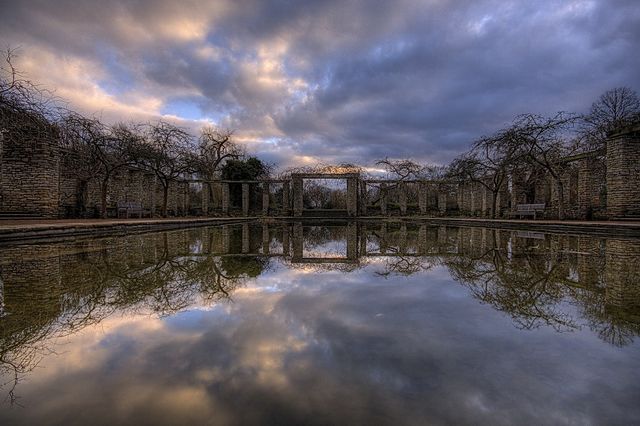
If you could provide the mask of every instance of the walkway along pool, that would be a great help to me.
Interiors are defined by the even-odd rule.
[[[266,224],[248,223],[122,236],[6,246],[0,252],[0,424],[537,424],[638,424],[640,418],[640,238],[547,234],[543,232],[372,221],[316,224],[304,222]]]

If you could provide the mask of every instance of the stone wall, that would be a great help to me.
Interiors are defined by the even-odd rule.
[[[640,123],[610,135],[607,141],[607,163],[606,167],[607,201],[607,213],[610,218],[623,217],[631,217],[640,218]]]
[[[22,140],[18,143],[10,138],[4,138],[0,140],[0,213],[20,215],[31,215],[45,217],[57,217],[59,193],[58,189],[59,159],[57,144],[52,142],[53,138],[45,137],[39,137],[34,139]]]

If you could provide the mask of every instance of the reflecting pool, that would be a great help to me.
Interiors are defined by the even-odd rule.
[[[426,223],[361,222],[322,224],[272,222],[214,227],[96,239],[4,246],[0,253],[0,424],[230,424],[640,424],[640,240],[437,226]]]

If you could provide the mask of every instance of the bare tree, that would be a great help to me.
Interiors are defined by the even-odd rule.
[[[606,138],[607,133],[617,128],[640,118],[640,99],[635,91],[628,87],[618,87],[604,92],[597,101],[593,103],[588,114],[584,116],[583,136],[587,142],[589,148],[603,148]]]
[[[58,136],[58,128],[54,123],[59,116],[61,108],[51,92],[40,87],[28,80],[16,68],[13,62],[16,57],[16,49],[7,48],[2,54],[0,61],[0,139],[11,144],[15,149],[19,149],[26,141],[57,140]]]
[[[197,147],[192,157],[193,171],[202,176],[207,182],[210,201],[212,200],[213,194],[213,189],[211,181],[220,173],[220,169],[223,163],[229,159],[238,159],[244,156],[246,152],[233,140],[233,131],[220,129],[210,126],[202,127]]]
[[[418,164],[408,159],[393,160],[386,157],[385,159],[379,160],[374,164],[381,167],[386,170],[388,174],[398,180],[419,179],[425,170],[425,167]]]
[[[578,119],[575,115],[559,111],[555,116],[549,118],[532,114],[520,115],[516,120],[510,131],[509,143],[518,149],[517,154],[520,160],[527,161],[531,166],[543,168],[554,181],[558,199],[558,219],[565,219],[565,206],[563,177],[566,165],[562,158],[575,154],[579,147],[575,139],[571,139],[571,133]]]
[[[132,158],[137,165],[144,169],[154,173],[163,188],[163,195],[162,216],[167,217],[167,211],[169,187],[171,183],[193,170],[193,165],[189,160],[193,158],[193,149],[192,136],[183,129],[165,121],[160,121],[156,123],[147,125],[143,140],[136,143],[131,147]]]
[[[490,137],[484,137],[475,142],[471,150],[454,160],[450,167],[449,174],[464,181],[471,181],[479,184],[492,193],[491,212],[491,217],[496,219],[497,211],[497,201],[500,191],[506,182],[509,169],[518,159],[517,146],[511,142],[513,138],[513,130],[509,129],[501,131]]]

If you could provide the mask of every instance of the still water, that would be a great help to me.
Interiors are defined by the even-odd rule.
[[[640,424],[640,240],[447,227],[416,223],[356,223],[315,226],[299,223],[258,223],[66,242],[0,247],[0,425],[74,424],[369,424]]]

